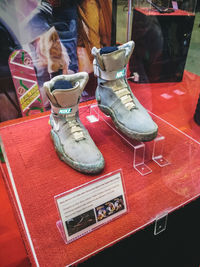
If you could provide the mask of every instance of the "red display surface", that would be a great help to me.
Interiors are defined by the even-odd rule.
[[[134,83],[130,83],[133,92],[139,100],[145,107],[167,123],[175,127],[183,133],[187,134],[198,142],[200,142],[200,127],[195,122],[193,118],[198,100],[200,91],[200,76],[194,74],[187,71],[184,71],[183,79],[182,82],[175,83],[154,83],[144,84]]]
[[[16,266],[25,267],[30,266],[28,257],[23,243],[21,237],[16,220],[15,216],[14,216],[11,204],[7,193],[1,172],[0,173],[0,265],[3,267],[12,267]]]
[[[178,9],[179,10],[174,10],[174,12],[168,13],[161,13],[155,9],[153,8],[134,8],[145,15],[154,16],[159,16],[157,15],[162,16],[194,16],[194,13]]]
[[[24,228],[24,222],[20,220],[22,224],[21,230],[33,265],[50,266],[65,266],[84,259],[155,221],[156,217],[160,214],[173,211],[198,197],[200,193],[199,161],[199,128],[192,120],[198,97],[200,80],[198,76],[186,73],[182,82],[174,84],[148,84],[143,85],[132,83],[131,86],[135,94],[146,108],[150,111],[153,118],[158,124],[160,133],[165,136],[165,155],[171,164],[163,168],[159,167],[147,157],[149,165],[152,169],[152,173],[143,177],[132,168],[133,154],[133,149],[114,131],[102,120],[91,125],[84,116],[89,112],[88,107],[81,109],[81,118],[104,157],[106,162],[105,171],[99,176],[86,176],[73,170],[58,159],[49,135],[50,127],[48,123],[48,114],[35,119],[8,126],[2,127],[0,132],[11,170],[13,178],[11,186],[11,176],[6,178],[9,183],[13,195],[13,184],[19,197],[18,202],[21,206],[15,209],[23,213],[27,229]],[[129,209],[128,213],[91,233],[67,245],[63,241],[61,236],[56,226],[59,217],[54,200],[54,196],[72,188],[76,187],[121,167],[123,173]],[[147,154],[151,150],[151,141],[147,146]],[[106,122],[110,122],[110,118],[105,118]]]

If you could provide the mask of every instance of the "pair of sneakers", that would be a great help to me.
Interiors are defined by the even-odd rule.
[[[50,117],[51,133],[55,148],[61,160],[65,162],[73,168],[83,173],[90,174],[95,174],[101,172],[104,168],[105,163],[102,154],[98,149],[84,126],[79,119],[78,106],[81,94],[87,83],[89,75],[85,72],[68,75],[58,75],[48,82],[44,83],[44,89],[50,101],[52,110]],[[118,129],[130,138],[142,141],[149,141],[155,138],[159,129],[146,110],[139,102],[132,92],[128,84],[126,77],[126,67],[134,48],[134,42],[131,41],[117,47],[109,47],[98,49],[95,47],[91,50],[94,57],[94,73],[98,79],[98,85],[96,91],[96,98],[99,107],[103,112],[111,117],[117,129]]]

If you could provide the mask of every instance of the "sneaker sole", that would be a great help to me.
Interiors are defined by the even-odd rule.
[[[59,138],[56,133],[55,131],[51,130],[51,138],[54,144],[55,149],[57,154],[60,159],[61,160],[71,167],[77,171],[78,171],[85,174],[97,174],[101,172],[104,168],[105,163],[102,155],[101,163],[98,164],[98,166],[92,165],[84,165],[71,159],[62,149],[62,145],[60,143]],[[59,149],[58,147],[59,145]]]
[[[147,133],[141,133],[135,132],[131,130],[128,129],[121,124],[117,119],[113,111],[109,108],[98,103],[98,106],[101,111],[105,114],[110,116],[116,128],[122,132],[123,134],[132,139],[145,142],[150,141],[151,141],[156,138],[158,131],[158,127],[155,131]]]

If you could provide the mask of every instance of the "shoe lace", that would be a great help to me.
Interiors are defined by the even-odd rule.
[[[136,106],[134,102],[130,92],[127,87],[119,88],[115,87],[117,88],[113,88],[113,90],[118,98],[119,98],[124,106],[129,110],[134,109],[132,108],[136,108]]]
[[[80,126],[75,117],[71,119],[68,122],[68,126],[70,129],[71,133],[73,136],[75,140],[76,141],[80,141],[84,139],[85,139],[84,132],[83,134],[83,130]]]

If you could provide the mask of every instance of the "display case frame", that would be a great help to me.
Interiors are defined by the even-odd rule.
[[[140,240],[136,238],[145,233],[145,240],[150,234],[153,246],[149,245],[149,254],[145,251],[141,258],[151,255],[154,260],[159,258],[155,243],[165,237],[160,246],[164,256],[168,255],[168,251],[164,254],[169,234],[169,230],[172,225],[175,229],[170,239],[172,247],[175,243],[176,233],[180,231],[182,225],[186,224],[184,236],[186,243],[192,243],[188,236],[197,233],[195,238],[199,238],[197,220],[199,211],[198,207],[188,216],[186,212],[186,208],[199,203],[200,195],[200,178],[199,163],[200,141],[199,126],[193,118],[195,111],[200,112],[196,107],[199,96],[200,76],[190,72],[183,68],[178,80],[169,79],[154,81],[149,79],[141,80],[141,73],[131,69],[132,58],[129,63],[127,70],[128,83],[132,92],[146,109],[159,128],[158,136],[151,142],[136,142],[127,138],[119,131],[115,127],[110,117],[102,113],[98,108],[98,103],[94,100],[80,105],[80,117],[97,146],[104,156],[106,164],[103,172],[98,175],[84,175],[72,169],[57,157],[53,144],[50,138],[49,111],[39,115],[33,115],[5,123],[0,124],[0,145],[2,149],[5,163],[1,163],[1,171],[25,247],[32,266],[68,266],[87,263],[88,259],[101,258],[102,253],[118,246],[123,259],[123,244],[128,240],[136,240],[136,247]],[[122,170],[127,203],[127,212],[114,220],[70,242],[62,237],[59,213],[55,204],[55,195],[75,190],[100,178],[118,169]],[[141,1],[137,1],[133,11],[131,1],[127,1],[127,5],[124,9],[127,16],[126,40],[133,39],[136,45],[133,55],[137,52],[137,47],[141,45],[130,32],[132,22],[131,17],[137,8],[142,10]],[[167,13],[160,13],[147,3],[144,8],[149,11],[139,13],[147,18],[152,17],[157,23],[160,19],[173,20],[177,27],[177,12]],[[191,38],[193,21],[196,15],[195,8],[195,1],[192,1],[192,9],[187,5],[180,10],[187,13],[186,25],[190,27],[186,35]],[[132,259],[136,257],[137,250],[132,249],[132,243],[128,243],[127,251],[131,251]],[[178,217],[178,212],[182,210],[183,216],[177,225],[171,218]],[[120,43],[112,36],[113,45]],[[187,39],[186,46],[186,55],[190,44]],[[172,8],[171,4],[168,0],[167,7]],[[177,243],[175,250],[180,251]],[[199,264],[198,255],[195,259]],[[177,253],[177,258],[183,252]],[[145,248],[144,241],[141,249]],[[187,58],[187,55],[184,59],[184,65]],[[160,262],[164,264],[163,257]],[[119,1],[113,1],[116,5]],[[193,229],[194,224],[197,230]],[[105,259],[109,258],[108,253]],[[90,76],[90,80],[95,78]],[[158,79],[162,78],[159,74]]]

